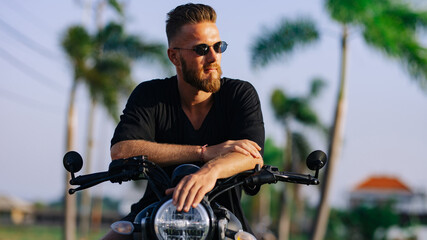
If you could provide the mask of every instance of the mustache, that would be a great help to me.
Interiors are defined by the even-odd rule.
[[[215,63],[211,64],[208,64],[203,66],[204,69],[209,68],[215,68],[220,69],[221,68],[219,64]]]

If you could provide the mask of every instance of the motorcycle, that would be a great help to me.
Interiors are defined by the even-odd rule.
[[[258,164],[254,169],[246,171],[225,179],[218,180],[214,188],[206,194],[203,200],[196,208],[192,208],[187,212],[178,212],[172,202],[171,195],[165,196],[165,190],[177,184],[181,178],[198,170],[198,166],[190,164],[179,165],[174,171],[171,178],[156,164],[148,160],[147,156],[138,156],[115,160],[110,163],[108,171],[94,173],[75,177],[75,173],[83,167],[83,160],[79,153],[72,151],[66,153],[63,159],[64,168],[71,173],[70,185],[78,185],[78,187],[69,189],[69,194],[73,194],[78,191],[89,188],[106,181],[120,184],[126,181],[147,180],[157,197],[156,201],[141,211],[135,218],[133,222],[125,221],[117,221],[111,225],[112,230],[119,234],[132,235],[134,239],[145,240],[151,239],[164,240],[186,239],[190,240],[233,239],[256,239],[250,233],[243,231],[242,223],[232,212],[215,201],[219,195],[231,189],[241,186],[248,195],[255,195],[263,184],[274,184],[278,182],[285,182],[310,185],[319,185],[318,179],[319,171],[327,162],[327,155],[321,151],[317,150],[309,154],[306,160],[307,167],[315,172],[314,176],[290,172],[279,171],[277,167],[265,165],[261,168]]]

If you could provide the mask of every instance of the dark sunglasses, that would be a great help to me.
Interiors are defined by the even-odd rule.
[[[191,49],[185,48],[178,48],[176,47],[172,49],[181,50],[191,50],[193,51],[200,56],[203,56],[208,54],[209,52],[209,48],[212,47],[206,44],[200,44],[195,46]],[[220,41],[212,45],[213,48],[216,53],[224,53],[227,48],[228,44],[224,41]]]

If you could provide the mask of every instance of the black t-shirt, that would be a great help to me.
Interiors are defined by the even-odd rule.
[[[195,130],[190,121],[182,109],[180,101],[176,76],[161,80],[152,80],[139,84],[130,96],[111,141],[111,145],[124,140],[136,140],[141,139],[161,143],[192,145],[215,145],[230,140],[248,139],[254,141],[263,149],[265,134],[260,102],[255,89],[250,83],[244,81],[225,78],[221,78],[221,87],[219,91],[213,94],[214,102],[199,130]],[[247,225],[239,203],[241,193],[240,189],[222,194],[219,198],[219,202],[229,209],[241,220],[243,225]],[[147,186],[147,191],[139,202],[132,206],[131,214],[127,217],[131,218],[154,200],[152,191]],[[164,167],[164,169],[170,176],[176,166]]]

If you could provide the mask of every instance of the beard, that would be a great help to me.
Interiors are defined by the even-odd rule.
[[[201,69],[188,69],[187,65],[184,59],[182,58],[181,57],[183,75],[185,82],[186,82],[195,88],[202,91],[214,93],[220,90],[220,84],[221,86],[220,80],[222,73],[221,67],[217,64],[213,64],[205,66]],[[211,74],[204,78],[201,76],[203,72],[205,67],[215,67],[217,70],[217,74]]]

